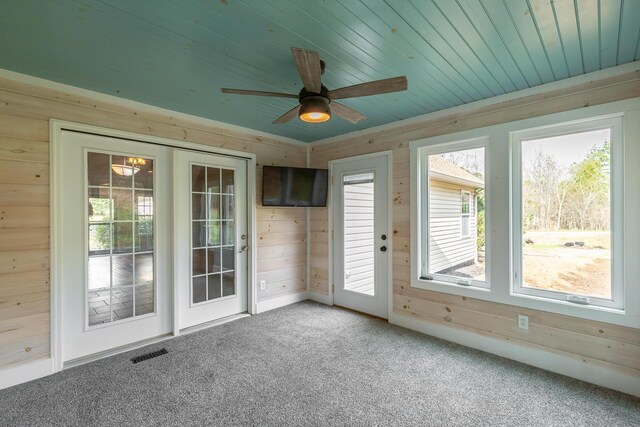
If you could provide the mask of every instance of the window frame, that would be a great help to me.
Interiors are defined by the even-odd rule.
[[[635,328],[640,328],[640,304],[633,303],[640,300],[640,265],[637,261],[637,255],[640,251],[640,222],[636,220],[636,212],[640,211],[640,168],[636,167],[640,159],[640,144],[636,144],[640,136],[640,97],[627,99],[495,124],[495,120],[484,120],[487,125],[466,130],[427,136],[409,142],[410,180],[410,270],[406,279],[399,278],[413,289],[440,292],[446,294],[506,305],[515,308],[519,307],[583,319]],[[592,305],[582,305],[569,302],[512,294],[511,285],[513,257],[511,247],[511,166],[510,133],[526,130],[548,128],[560,125],[577,124],[615,117],[622,120],[622,149],[617,152],[617,162],[622,165],[624,178],[622,212],[624,237],[622,259],[618,259],[624,266],[622,273],[621,289],[624,299],[622,308],[611,308]],[[421,280],[421,238],[419,225],[421,208],[419,173],[421,167],[418,153],[420,148],[483,138],[488,138],[485,154],[486,210],[486,277],[489,288],[455,285],[439,282]]]
[[[624,171],[623,154],[623,121],[621,115],[613,117],[588,119],[575,123],[562,123],[541,127],[510,132],[511,172],[511,238],[512,250],[511,295],[521,298],[529,298],[570,303],[593,307],[616,309],[624,309],[624,294],[623,290],[624,276],[623,271],[624,267],[623,226]],[[528,287],[523,286],[522,213],[522,143],[531,140],[570,135],[610,128],[610,201],[611,269],[611,299],[601,297],[574,295],[568,293]]]
[[[417,274],[412,275],[419,281],[416,287],[431,290],[447,292],[453,288],[475,289],[486,292],[490,287],[490,267],[487,261],[490,257],[489,249],[485,244],[485,281],[469,280],[452,276],[428,272],[429,260],[429,242],[428,233],[422,233],[422,230],[427,229],[430,218],[428,201],[430,197],[429,174],[429,167],[428,160],[429,156],[456,151],[461,151],[480,148],[484,148],[484,155],[485,199],[490,198],[486,180],[489,173],[489,165],[487,154],[489,139],[487,135],[478,137],[448,140],[439,144],[417,146],[412,144],[411,151],[411,159],[417,158],[417,167],[411,167],[412,183],[418,183],[418,185],[411,185],[412,203],[417,209],[413,209],[411,223],[412,235],[419,236],[420,243],[415,246],[415,250],[418,255],[418,261]],[[485,203],[485,231],[490,220],[488,203]],[[485,242],[491,238],[485,233]],[[420,193],[424,197],[417,197]]]

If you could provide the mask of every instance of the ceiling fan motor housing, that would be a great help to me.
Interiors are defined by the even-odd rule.
[[[299,93],[299,102],[302,103],[302,102],[305,98],[312,97],[321,97],[326,98],[329,103],[330,99],[328,93],[329,92],[327,88],[323,85],[321,85],[321,89],[320,93],[309,92],[303,87]]]

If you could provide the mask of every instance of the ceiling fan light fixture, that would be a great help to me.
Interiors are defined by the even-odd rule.
[[[329,99],[322,96],[309,96],[304,98],[300,101],[301,105],[299,111],[299,119],[308,123],[319,123],[327,121],[331,118],[331,112],[329,106]]]

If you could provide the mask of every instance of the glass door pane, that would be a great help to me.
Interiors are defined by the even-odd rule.
[[[375,296],[375,264],[374,260],[375,252],[374,219],[374,173],[365,173],[354,175],[347,175],[343,177],[344,247],[344,290]]]
[[[87,275],[87,310],[89,327],[155,312],[154,295],[154,169],[153,159],[95,152],[87,152],[87,183],[88,205],[87,220],[88,232]]]
[[[191,304],[196,304],[236,295],[235,264],[236,249],[235,244],[235,213],[234,170],[200,165],[191,165],[191,279]]]

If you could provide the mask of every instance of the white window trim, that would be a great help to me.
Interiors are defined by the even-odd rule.
[[[413,207],[411,214],[411,235],[420,237],[412,240],[412,252],[417,255],[417,262],[412,262],[412,277],[419,281],[423,285],[415,287],[444,292],[450,292],[450,289],[461,288],[488,291],[490,282],[490,266],[485,261],[485,281],[469,280],[449,276],[430,273],[424,277],[423,274],[427,269],[429,262],[429,255],[428,250],[423,253],[422,248],[428,248],[428,234],[421,231],[428,228],[429,220],[429,213],[428,202],[430,194],[428,156],[433,155],[478,148],[485,148],[485,177],[489,176],[489,164],[486,154],[489,137],[485,136],[439,141],[433,144],[416,145],[412,143],[410,149],[411,169],[411,203]],[[488,204],[485,204],[485,231],[489,220]],[[485,252],[485,259],[489,259],[490,255],[487,248]],[[418,199],[418,194],[424,193],[425,196]],[[422,189],[422,183],[427,183],[426,188]],[[487,192],[485,199],[489,197]],[[485,238],[489,240],[488,234]],[[414,286],[414,279],[411,284]]]
[[[460,190],[461,210],[461,222],[460,235],[461,239],[465,239],[471,236],[471,200],[472,200],[471,196],[471,192],[467,190]],[[469,226],[467,235],[463,233],[462,218],[466,217],[470,219],[468,221]],[[463,197],[465,194],[469,197],[467,202],[468,206],[468,211],[466,214],[462,212],[463,201]]]
[[[640,98],[625,100],[485,127],[413,141],[410,145],[411,179],[411,235],[417,237],[411,239],[411,251],[412,255],[410,285],[414,288],[440,292],[488,301],[636,328],[640,328],[640,304],[634,303],[640,300],[640,264],[637,260],[637,255],[640,251],[640,225],[633,213],[640,211],[640,149]],[[555,301],[528,296],[513,295],[511,288],[513,257],[511,249],[511,199],[505,195],[511,195],[511,169],[510,134],[527,129],[553,127],[562,124],[578,124],[612,117],[623,117],[623,154],[618,150],[619,157],[615,160],[624,164],[623,212],[624,246],[622,293],[626,302],[623,309],[619,309],[576,304],[564,301]],[[420,222],[421,206],[419,174],[421,167],[419,149],[425,147],[432,149],[440,145],[451,145],[461,141],[476,140],[483,137],[489,139],[485,152],[486,186],[486,271],[488,288],[460,285],[419,279],[422,269]]]
[[[512,282],[512,294],[519,297],[536,298],[583,304],[589,306],[624,310],[623,280],[624,255],[622,226],[623,222],[623,195],[624,176],[623,151],[623,124],[622,115],[575,123],[561,124],[513,132],[510,133],[512,184],[511,238],[513,259]],[[522,262],[522,159],[521,150],[523,141],[592,131],[610,128],[611,132],[610,148],[611,152],[610,180],[611,232],[613,244],[611,250],[611,287],[611,299],[573,295],[573,300],[568,293],[526,287],[522,286],[523,267]]]

